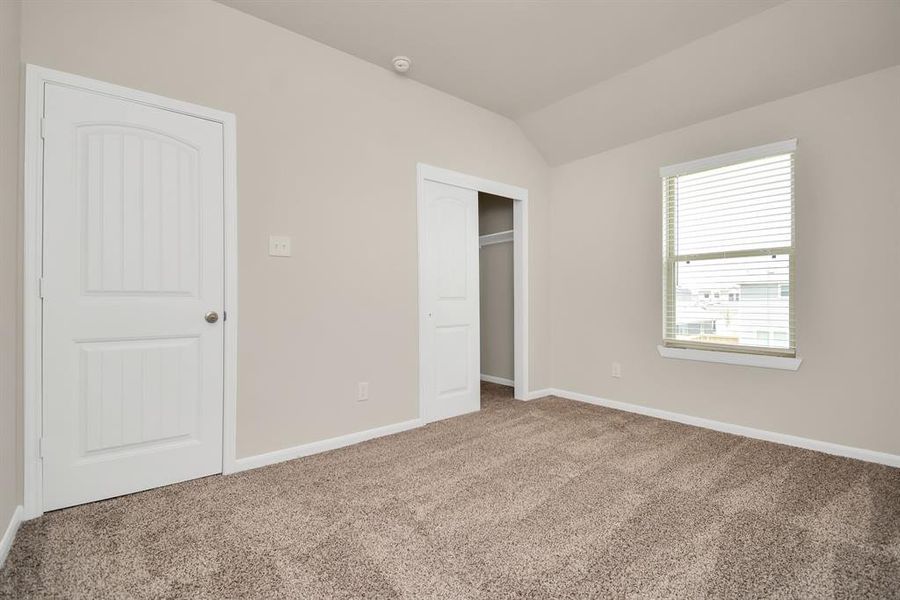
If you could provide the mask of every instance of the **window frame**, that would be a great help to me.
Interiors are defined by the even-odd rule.
[[[662,189],[663,253],[662,343],[659,347],[660,355],[672,358],[687,358],[691,360],[704,360],[703,355],[708,352],[712,362],[727,362],[794,369],[798,367],[795,319],[795,256],[796,242],[795,209],[796,201],[795,178],[797,139],[782,141],[660,168]],[[672,197],[675,188],[669,184],[671,178],[780,155],[792,154],[791,177],[791,245],[759,249],[710,252],[679,255],[675,251],[676,232],[675,225],[676,205]],[[768,255],[786,256],[788,261],[788,349],[757,346],[721,344],[672,339],[666,335],[674,329],[676,299],[676,265],[681,262],[715,259],[755,257]],[[786,366],[779,366],[775,364],[758,364],[759,360],[746,361],[740,356],[787,361]],[[777,289],[780,297],[782,285]]]

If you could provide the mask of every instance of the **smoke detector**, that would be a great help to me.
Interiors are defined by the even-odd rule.
[[[404,74],[408,72],[411,66],[411,59],[405,56],[397,56],[392,59],[392,64],[395,71],[399,73]]]

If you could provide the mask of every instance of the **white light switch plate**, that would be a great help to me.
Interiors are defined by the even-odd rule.
[[[277,257],[291,257],[291,238],[288,236],[282,236],[270,235],[269,240],[269,255]]]

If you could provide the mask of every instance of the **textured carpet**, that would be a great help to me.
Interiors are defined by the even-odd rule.
[[[217,476],[47,514],[22,526],[0,577],[1,597],[122,598],[586,598],[590,597],[713,598],[900,598],[900,470],[748,439],[555,398],[522,403],[511,400],[508,388],[485,384],[481,412],[339,450],[226,477]]]

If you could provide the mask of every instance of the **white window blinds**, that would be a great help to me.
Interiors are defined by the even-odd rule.
[[[663,334],[665,346],[790,356],[796,355],[793,294],[794,196],[794,158],[796,139],[660,169],[663,182],[664,268],[664,303]]]

